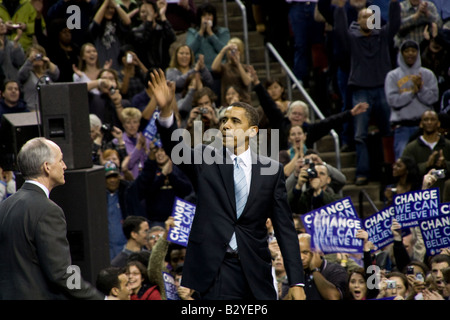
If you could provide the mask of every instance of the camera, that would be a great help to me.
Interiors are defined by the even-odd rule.
[[[439,169],[441,170],[436,170],[431,173],[438,179],[444,179],[445,177],[445,170],[443,169]]]
[[[425,280],[424,275],[420,272],[416,274],[415,278],[416,280],[424,282]]]
[[[109,91],[110,95],[112,95],[116,92],[116,88],[114,87],[110,87]]]
[[[312,163],[309,163],[310,167],[306,170],[308,175],[309,180],[310,179],[317,178],[318,175],[316,170],[315,167],[314,163],[310,162]]]
[[[407,274],[414,274],[414,267],[412,266],[408,266],[407,269]]]
[[[396,289],[396,287],[397,285],[395,280],[387,280],[387,289]]]
[[[35,55],[35,61],[38,61],[42,60],[43,56],[43,55],[39,53]]]
[[[109,133],[111,132],[113,128],[111,124],[105,123],[103,125],[102,123],[101,130],[105,135],[105,133]]]
[[[237,50],[235,49],[231,49],[231,53],[232,55],[236,55]]]
[[[200,107],[199,110],[199,111],[201,114],[205,114],[208,113],[208,109],[204,107]]]
[[[312,163],[311,160],[312,159],[304,159],[303,161],[304,165],[306,165]]]

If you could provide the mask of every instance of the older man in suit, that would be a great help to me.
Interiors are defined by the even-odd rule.
[[[266,223],[267,217],[272,220],[291,287],[288,294],[290,299],[305,299],[303,287],[304,277],[298,241],[287,199],[283,170],[280,164],[252,152],[249,147],[250,138],[256,136],[258,129],[258,114],[253,107],[245,103],[238,102],[231,105],[226,111],[220,123],[220,130],[224,138],[222,143],[214,147],[201,145],[192,150],[188,148],[183,151],[183,160],[178,165],[190,178],[197,191],[197,206],[188,244],[181,285],[198,291],[203,299],[219,300],[226,299],[277,299],[271,272],[271,255],[268,248]],[[174,95],[166,80],[162,70],[152,73],[151,85],[161,111],[158,126],[164,148],[167,149],[173,161],[180,162],[175,158],[177,142],[170,140],[176,126],[172,112]],[[198,157],[207,153],[209,158],[200,162]]]
[[[0,204],[0,300],[14,300],[18,299],[31,300],[76,298],[77,299],[102,299],[106,297],[89,283],[84,281],[71,264],[69,245],[66,236],[67,231],[65,218],[63,210],[49,199],[49,194],[54,187],[65,183],[64,172],[66,168],[61,150],[57,144],[44,138],[34,138],[27,142],[22,148],[17,157],[18,166],[25,180],[24,184],[16,193]]]

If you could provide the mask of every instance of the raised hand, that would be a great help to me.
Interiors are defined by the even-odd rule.
[[[153,71],[150,73],[151,81],[149,81],[149,88],[153,91],[153,95],[161,111],[160,116],[163,117],[168,117],[172,115],[171,103],[174,98],[173,90],[168,86],[164,72],[160,69]]]

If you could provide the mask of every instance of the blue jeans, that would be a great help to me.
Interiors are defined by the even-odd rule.
[[[369,178],[370,169],[369,156],[367,145],[368,128],[370,119],[373,115],[380,133],[383,137],[391,134],[390,125],[390,108],[386,101],[385,92],[383,87],[379,87],[375,88],[359,88],[353,91],[353,106],[361,102],[366,102],[370,105],[366,112],[358,115],[354,117],[355,135],[355,143],[357,159],[356,178],[360,177]]]
[[[296,77],[306,85],[309,80],[311,45],[324,42],[324,24],[316,22],[314,19],[314,11],[316,4],[312,3],[308,4],[299,2],[290,5],[289,14],[289,19],[294,37],[294,46],[295,50],[294,55],[294,67],[293,71]]]
[[[400,126],[394,130],[394,146],[395,160],[396,160],[401,157],[401,156],[406,145],[407,145],[410,138],[418,129],[420,127],[416,126]]]

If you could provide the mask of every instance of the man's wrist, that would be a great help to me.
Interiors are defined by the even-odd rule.
[[[321,272],[320,268],[313,268],[311,271],[311,273],[318,272],[320,273]]]
[[[292,287],[290,288],[295,287],[303,287],[306,285],[303,283],[298,283],[290,286]]]

